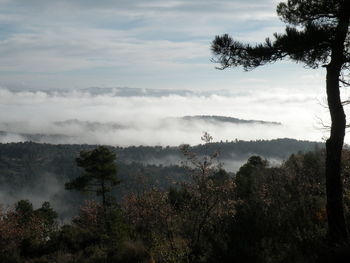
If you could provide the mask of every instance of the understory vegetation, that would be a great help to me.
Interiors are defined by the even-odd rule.
[[[208,147],[204,155],[199,155],[191,151],[190,147],[183,145],[181,150],[185,158],[183,165],[188,180],[178,182],[168,189],[153,187],[140,187],[138,191],[125,194],[122,201],[116,201],[113,197],[112,187],[118,190],[115,158],[114,154],[104,147],[89,151],[82,152],[76,162],[82,169],[82,176],[66,184],[67,189],[83,191],[90,189],[94,196],[85,196],[85,203],[70,222],[59,223],[57,219],[58,215],[47,201],[36,210],[28,200],[21,200],[11,207],[2,207],[0,213],[0,262],[136,262],[187,262],[259,262],[263,263],[292,262],[339,262],[349,256],[349,249],[346,245],[333,248],[332,254],[328,252],[327,235],[326,198],[324,169],[325,151],[321,149],[310,152],[293,154],[279,166],[272,166],[264,159],[258,156],[251,156],[236,174],[227,173],[217,160],[218,153],[210,150],[211,136],[205,133],[202,138]],[[350,151],[343,150],[344,199],[346,212],[346,219],[350,224]],[[105,177],[102,171],[109,171]]]

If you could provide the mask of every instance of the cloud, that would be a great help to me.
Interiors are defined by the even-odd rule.
[[[173,79],[181,85],[185,85],[186,80],[192,75],[196,77],[197,88],[206,84],[201,79],[208,75],[208,71],[214,71],[214,65],[210,64],[210,42],[216,34],[231,33],[241,40],[248,41],[261,41],[281,24],[275,14],[275,7],[271,0],[257,1],[200,1],[196,0],[188,1],[183,0],[173,1],[90,1],[86,0],[60,1],[13,0],[0,2],[0,21],[4,26],[0,28],[1,35],[0,42],[0,69],[1,73],[0,82],[4,85],[26,85],[32,88],[36,86],[51,88],[96,85],[106,82],[110,85],[134,85],[142,87],[150,82],[156,83],[157,87],[164,86]]]
[[[322,108],[311,96],[305,98],[301,95],[266,93],[262,92],[252,97],[246,94],[221,95],[214,92],[210,93],[198,94],[189,92],[182,95],[174,95],[164,92],[162,96],[141,96],[139,92],[137,96],[117,96],[118,92],[94,94],[80,90],[60,92],[28,91],[13,92],[2,89],[0,93],[0,104],[6,115],[2,115],[0,121],[0,130],[14,134],[35,134],[52,135],[42,137],[44,141],[57,143],[57,138],[53,140],[54,136],[60,135],[58,142],[68,143],[110,144],[123,146],[134,145],[178,145],[183,143],[198,144],[203,130],[211,133],[217,141],[240,139],[246,140],[257,139],[268,139],[284,137],[313,140],[321,140],[323,135],[321,130],[316,129],[315,113],[319,113]],[[273,125],[239,125],[230,123],[208,122],[199,120],[189,123],[172,117],[180,117],[189,115],[213,115],[230,116],[243,119],[250,119],[279,122],[284,124],[280,127]]]
[[[16,185],[3,182],[0,188],[1,205],[5,207],[11,207],[20,200],[29,200],[33,205],[35,209],[40,208],[44,202],[49,201],[54,210],[59,213],[59,219],[64,221],[70,219],[75,213],[71,211],[76,211],[82,201],[78,193],[69,192],[65,190],[62,180],[57,174],[47,173],[43,173],[35,174],[35,179],[22,179],[27,177],[22,177],[18,180],[23,180],[20,184]],[[68,199],[70,202],[66,203]]]
[[[188,42],[173,42],[165,40],[140,40],[126,36],[124,32],[112,30],[105,30],[87,29],[82,32],[79,28],[70,28],[68,29],[60,29],[56,31],[48,30],[42,30],[38,32],[18,34],[8,39],[1,42],[0,49],[0,54],[3,58],[0,68],[3,71],[23,71],[27,73],[57,73],[79,69],[83,69],[103,67],[115,67],[115,68],[127,66],[137,68],[148,66],[155,69],[162,67],[172,68],[182,66],[179,62],[184,59],[193,59],[204,56],[202,55],[209,52],[207,44],[187,41]]]
[[[225,0],[220,0],[216,1],[210,0],[193,0],[189,1],[185,0],[172,0],[168,1],[152,0],[146,2],[141,0],[106,0],[97,2],[93,0],[63,0],[59,1],[49,0],[45,1],[33,0],[10,0],[2,0],[0,3],[3,9],[7,9],[18,8],[24,10],[37,11],[38,13],[49,12],[53,12],[52,7],[56,11],[68,13],[78,11],[83,12],[91,10],[97,12],[104,11],[119,12],[124,11],[133,12],[162,11],[191,13],[196,12],[216,13],[220,12],[227,13],[234,11],[238,13],[244,11],[258,12],[252,9],[259,9],[260,13],[263,10],[270,10],[274,11],[275,7],[275,1],[267,0],[251,0],[247,1],[233,0],[229,1]]]
[[[300,66],[285,62],[255,70],[246,74],[241,69],[222,71],[215,70],[215,65],[210,62],[210,42],[216,34],[230,33],[238,40],[253,42],[261,41],[273,32],[282,30],[283,25],[275,14],[276,1],[268,0],[218,0],[173,0],[169,1],[113,0],[96,1],[90,0],[56,1],[22,0],[0,1],[0,56],[0,88],[0,103],[6,115],[1,116],[1,127],[7,131],[38,133],[44,132],[52,134],[58,131],[74,136],[84,133],[81,141],[105,143],[107,134],[115,144],[134,144],[148,142],[152,144],[176,144],[188,140],[194,143],[204,128],[200,123],[190,133],[179,124],[161,126],[160,119],[173,116],[201,114],[233,116],[239,118],[268,120],[286,123],[300,123],[309,129],[317,111],[312,103],[318,100],[324,86],[322,70],[311,73]],[[145,88],[179,89],[195,91],[228,90],[232,91],[212,95],[177,93],[152,96],[114,97],[106,94],[94,95],[76,89],[93,86],[104,87],[123,86]],[[109,130],[105,135],[85,132],[72,124],[65,131],[53,123],[71,119],[103,123],[116,122],[129,127],[116,133]],[[207,127],[219,134],[219,138],[251,137],[250,132],[245,133],[238,127],[224,127],[220,132],[214,127]],[[51,90],[55,89],[72,89],[67,94],[37,91],[41,89]],[[178,134],[169,140],[168,133],[171,128]],[[315,137],[298,133],[297,137],[304,138]],[[6,89],[23,90],[16,93]],[[159,133],[154,136],[154,129]]]
[[[16,134],[4,132],[5,133],[0,133],[0,143],[2,143],[15,142],[13,143],[21,142],[25,141],[25,138],[22,136],[18,134]]]

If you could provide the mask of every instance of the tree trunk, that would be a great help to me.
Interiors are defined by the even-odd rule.
[[[108,217],[107,212],[107,206],[106,193],[105,184],[103,180],[102,179],[101,186],[102,202],[103,210],[103,214],[105,227],[105,231],[108,232],[110,230]]]
[[[328,229],[330,240],[334,244],[348,241],[348,236],[345,222],[343,204],[343,191],[341,175],[341,155],[345,133],[345,115],[340,100],[338,83],[336,86],[334,79],[339,77],[332,71],[327,69],[327,85],[328,103],[332,121],[330,138],[326,141],[326,177],[327,199],[327,203]]]
[[[344,60],[344,45],[349,25],[350,14],[348,1],[345,1],[343,12],[339,19],[332,47],[331,61],[327,67],[327,84],[326,82],[328,103],[331,119],[331,128],[330,137],[326,143],[326,178],[327,200],[328,231],[331,244],[334,245],[348,242],[348,234],[344,215],[343,202],[343,190],[341,174],[341,157],[345,133],[346,122],[346,118],[343,107],[341,102],[339,86],[339,79]]]

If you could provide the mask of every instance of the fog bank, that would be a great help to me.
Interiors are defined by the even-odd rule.
[[[225,91],[198,93],[182,91],[163,91],[130,89],[126,88],[104,89],[90,89],[66,91],[10,91],[6,89],[0,89],[0,105],[1,109],[0,122],[0,142],[15,142],[29,140],[51,143],[69,143],[106,144],[119,146],[142,145],[178,145],[183,143],[194,144],[200,143],[200,137],[203,131],[207,131],[212,134],[216,141],[247,140],[283,138],[287,137],[306,140],[320,141],[327,134],[319,128],[318,118],[324,119],[327,112],[312,95],[298,94],[291,95],[278,93],[269,94],[263,93],[253,95],[248,93],[236,94]],[[281,125],[272,125],[261,123],[251,123],[241,124],[200,120],[183,121],[182,116],[213,115],[238,118],[248,120],[258,120],[281,123]]]

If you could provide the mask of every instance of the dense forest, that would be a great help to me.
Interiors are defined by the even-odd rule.
[[[12,206],[2,207],[0,222],[0,262],[316,262],[327,262],[327,256],[324,252],[327,245],[325,237],[327,230],[325,203],[324,150],[321,144],[288,140],[227,143],[233,145],[255,145],[299,144],[311,151],[292,154],[278,165],[271,166],[265,158],[253,154],[235,173],[226,172],[220,164],[218,151],[212,149],[226,143],[210,143],[211,137],[206,134],[204,144],[194,147],[183,145],[177,150],[183,157],[182,166],[160,166],[128,162],[134,147],[126,148],[103,147],[103,154],[96,151],[102,147],[84,145],[49,145],[29,143],[7,144],[1,145],[1,155],[2,185],[10,183],[19,188],[24,182],[34,189],[39,182],[35,177],[40,169],[47,169],[62,176],[60,182],[66,185],[67,196],[62,200],[61,205],[69,207],[73,216],[72,220],[61,221],[51,203],[43,201],[39,206],[34,206],[30,200],[17,200]],[[346,218],[350,222],[350,152],[345,149],[343,153]],[[143,149],[143,154],[176,151],[168,147],[135,147]],[[348,252],[347,247],[341,247],[333,254],[340,258]],[[111,181],[110,187],[102,191],[99,184],[102,180],[106,187]],[[84,202],[79,206],[71,206],[77,200]],[[91,195],[82,194],[88,189],[92,191]],[[283,147],[279,147],[279,156],[283,155]],[[123,198],[115,198],[122,193]],[[109,171],[109,177],[103,176]],[[278,151],[271,148],[271,153]],[[39,180],[45,180],[42,175]]]
[[[97,147],[93,145],[55,145],[26,142],[24,143],[16,143],[0,144],[0,195],[4,204],[11,204],[20,199],[30,199],[36,207],[45,201],[50,201],[52,205],[59,213],[60,219],[64,220],[73,216],[86,197],[76,193],[64,190],[64,183],[69,180],[78,176],[82,172],[74,161],[81,150],[91,150]],[[119,201],[126,193],[140,191],[144,188],[156,187],[163,190],[167,189],[176,182],[187,181],[189,176],[181,163],[186,160],[178,147],[148,147],[142,146],[136,147],[132,146],[127,148],[115,147],[109,148],[116,153],[118,166],[118,176],[122,182],[115,192],[115,196]],[[269,141],[240,141],[211,143],[191,147],[191,151],[202,157],[206,152],[219,152],[218,159],[229,173],[236,172],[243,163],[252,155],[258,155],[271,161],[273,165],[283,161],[291,154],[300,151],[305,152],[323,148],[324,144],[320,143],[287,139],[278,139]]]

